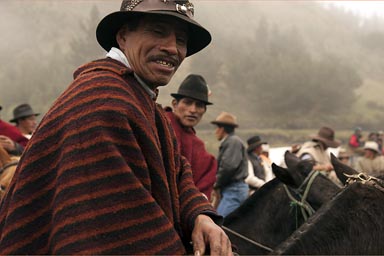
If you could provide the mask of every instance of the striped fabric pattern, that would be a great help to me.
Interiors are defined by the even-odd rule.
[[[86,64],[75,71],[75,80],[57,100],[43,119],[25,151],[6,196],[2,202],[0,212],[0,254],[181,254],[186,252],[183,243],[188,242],[195,217],[200,213],[216,216],[215,211],[194,186],[190,166],[179,154],[174,133],[167,120],[161,107],[153,101],[134,78],[132,71],[117,61],[107,58]]]

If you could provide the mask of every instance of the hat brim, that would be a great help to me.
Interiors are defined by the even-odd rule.
[[[324,138],[320,137],[317,135],[312,135],[311,138],[317,140],[321,141],[326,145],[329,147],[334,148],[336,148],[340,146],[341,144],[341,142],[337,140],[328,140]]]
[[[129,18],[138,17],[145,15],[150,15],[169,16],[174,17],[188,24],[189,29],[188,33],[188,37],[187,52],[186,57],[194,54],[206,47],[211,41],[211,36],[209,32],[199,24],[195,21],[182,14],[172,11],[157,10],[155,11],[118,11],[110,14],[103,18],[98,25],[96,31],[96,36],[97,40],[102,47],[108,52],[112,47],[118,47],[116,39],[116,35],[119,29],[126,23]]]
[[[239,127],[238,124],[229,123],[217,121],[211,121],[211,124],[218,125],[222,125],[235,127]]]
[[[176,93],[171,93],[170,95],[175,98],[183,98],[185,97],[197,100],[203,102],[207,105],[213,105],[213,103],[197,98],[189,95],[185,95]]]
[[[10,120],[9,122],[17,122],[18,119],[30,116],[37,116],[41,114],[39,113],[34,113],[32,114],[24,115],[16,117]]]
[[[247,151],[250,152],[252,151],[259,146],[263,145],[261,144],[266,144],[266,142],[263,142],[262,141],[255,143],[251,144],[247,147]]]

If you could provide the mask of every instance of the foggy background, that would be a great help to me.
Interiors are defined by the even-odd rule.
[[[209,123],[222,111],[228,111],[236,115],[241,128],[250,129],[278,128],[283,129],[310,129],[325,125],[338,129],[353,129],[356,125],[368,130],[383,130],[384,110],[383,94],[384,90],[384,20],[382,16],[361,16],[342,7],[314,1],[213,1],[192,1],[195,6],[195,18],[211,32],[213,40],[208,48],[186,59],[168,86],[161,88],[158,102],[164,106],[170,104],[170,93],[175,92],[185,76],[191,73],[202,74],[206,79],[213,94],[209,100],[215,104],[210,106],[198,129],[213,129]],[[0,63],[0,103],[3,107],[1,118],[6,121],[12,118],[12,108],[22,103],[30,103],[35,111],[44,114],[72,80],[73,71],[82,64],[105,56],[105,52],[98,44],[95,37],[96,26],[102,17],[120,8],[120,0],[0,0]]]

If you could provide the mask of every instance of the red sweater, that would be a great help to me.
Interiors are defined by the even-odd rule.
[[[22,134],[18,129],[18,128],[0,119],[0,135],[4,135],[8,137],[19,144],[24,147],[26,146],[29,140],[24,136]]]
[[[89,254],[96,255],[105,254],[114,255],[153,254],[172,255],[185,253],[185,245],[189,240],[196,216],[202,214],[217,216],[213,208],[197,189],[193,183],[191,167],[178,150],[175,136],[162,108],[154,102],[133,76],[132,71],[119,62],[111,59],[104,59],[81,66],[75,73],[75,80],[57,100],[42,120],[37,130],[26,148],[0,209],[0,255],[21,254]]]
[[[217,166],[217,162],[214,156],[207,152],[203,141],[197,137],[194,129],[182,126],[175,115],[173,113],[171,108],[166,108],[166,113],[168,118],[171,122],[172,126],[175,131],[177,138],[178,144],[181,152],[183,156],[185,156],[190,163],[192,168],[193,176],[194,181],[198,189],[203,193],[204,193],[209,199],[216,179]]]

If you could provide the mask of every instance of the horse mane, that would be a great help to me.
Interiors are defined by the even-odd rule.
[[[384,248],[381,243],[384,239],[384,218],[382,213],[384,209],[384,188],[378,189],[377,185],[370,183],[355,182],[341,190],[331,201],[325,204],[305,223],[294,232],[291,236],[278,246],[272,254],[321,254],[325,255],[330,254],[384,254]]]

